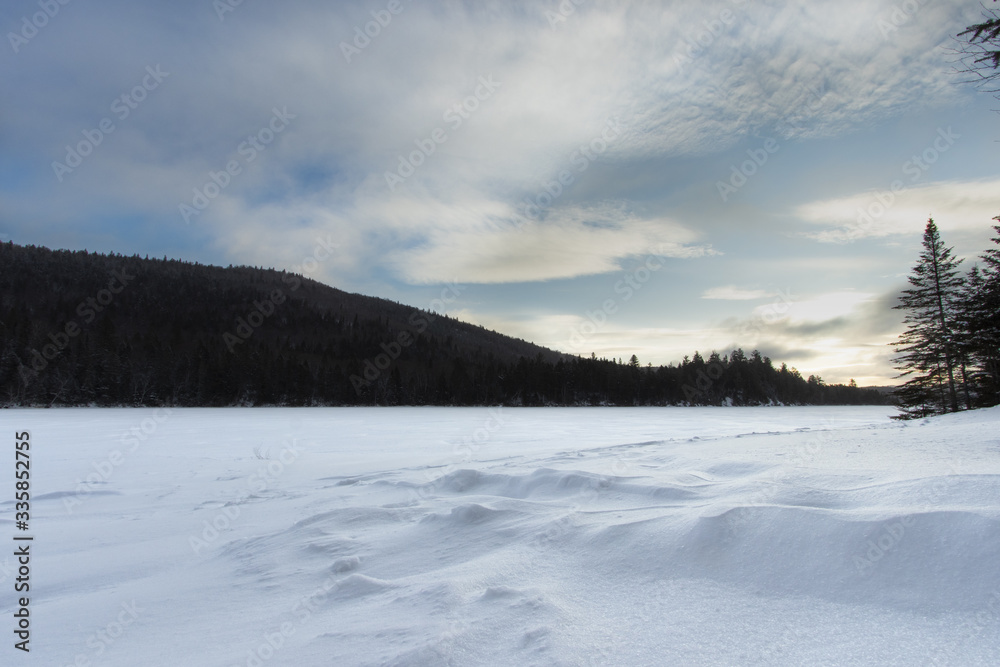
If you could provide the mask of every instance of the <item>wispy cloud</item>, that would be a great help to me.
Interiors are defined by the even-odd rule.
[[[469,225],[464,229],[441,231],[432,229],[415,248],[396,253],[395,264],[407,280],[418,283],[439,282],[453,276],[462,281],[475,283],[526,282],[574,277],[615,271],[621,268],[621,260],[628,257],[650,255],[673,258],[693,258],[716,254],[709,245],[696,244],[698,234],[671,220],[638,218],[613,203],[584,207],[567,207],[554,210],[542,221],[528,223],[520,227],[486,228],[482,225]]]
[[[703,155],[718,151],[757,131],[777,131],[789,136],[827,136],[948,94],[948,73],[928,64],[941,57],[926,45],[941,42],[962,11],[949,5],[922,8],[909,27],[911,39],[884,39],[875,25],[892,4],[860,2],[836,5],[716,2],[664,6],[623,2],[585,4],[554,30],[544,16],[549,3],[526,3],[484,11],[456,1],[445,9],[410,4],[374,42],[348,64],[340,46],[368,16],[361,8],[290,4],[279,9],[245,7],[222,23],[209,11],[197,31],[203,38],[177,51],[178,27],[170,21],[144,42],[131,42],[132,56],[171,71],[169,82],[123,126],[57,196],[35,205],[76,210],[83,215],[99,212],[95,183],[143,179],[155,187],[138,186],[151,197],[128,198],[132,212],[171,220],[161,200],[184,201],[210,171],[222,169],[246,135],[257,130],[275,105],[287,105],[298,117],[285,136],[226,191],[247,205],[212,211],[205,228],[231,229],[224,217],[259,203],[263,186],[273,205],[302,206],[304,198],[336,215],[357,215],[374,236],[400,224],[390,210],[432,199],[442,221],[428,236],[451,232],[467,211],[452,193],[467,191],[476,201],[512,206],[566,169],[575,174],[572,156],[595,140],[608,118],[619,118],[628,131],[608,145],[600,160],[620,163],[655,156]],[[106,106],[139,72],[108,52],[75,52],[69,63],[44,60],[25,69],[21,91],[30,100],[43,90],[29,81],[50,78],[56,70],[70,75],[79,85],[45,89],[46,104],[15,106],[4,117],[10,133],[36,137],[38,154],[60,158],[63,146],[107,113]],[[384,175],[438,127],[448,136],[400,188],[399,199],[385,187]],[[385,255],[401,277],[422,281],[434,278],[425,264],[436,255],[400,250]],[[491,76],[501,87],[464,116],[445,115],[475,92],[482,76]],[[606,270],[613,257],[594,251],[592,268],[532,269],[526,275],[536,279]],[[157,11],[119,16],[113,22],[126,34],[146,34]],[[634,233],[623,223],[617,231],[588,236],[623,248],[635,245]],[[108,31],[107,17],[97,12],[81,16],[81,30]],[[536,232],[536,241],[562,241],[566,232]],[[70,28],[53,25],[53,40]],[[26,131],[47,125],[59,131]]]
[[[763,290],[750,290],[731,285],[716,287],[704,291],[701,296],[702,299],[742,301],[763,299],[774,295],[773,293]]]
[[[822,242],[843,243],[866,238],[879,238],[908,234],[920,234],[929,217],[933,217],[941,230],[983,229],[1000,210],[1000,179],[965,181],[936,182],[894,192],[890,189],[876,190],[804,204],[795,208],[794,215],[803,221],[828,228],[804,232],[806,236]]]
[[[372,5],[358,2],[242,3],[221,21],[210,3],[197,0],[135,4],[111,0],[75,7],[0,66],[11,91],[0,126],[0,204],[2,231],[15,241],[295,268],[322,238],[336,241],[338,253],[315,268],[314,277],[348,289],[412,300],[431,283],[454,280],[500,291],[534,318],[561,317],[558,306],[537,301],[555,281],[565,281],[575,304],[587,302],[587,277],[627,269],[631,260],[655,253],[669,260],[630,305],[649,298],[633,324],[649,334],[630,336],[626,325],[608,323],[606,350],[633,344],[667,362],[675,352],[669,340],[692,346],[711,330],[711,343],[754,345],[717,330],[723,307],[738,320],[772,293],[756,286],[799,284],[789,274],[859,264],[851,285],[859,295],[881,293],[880,276],[904,273],[912,259],[887,253],[879,263],[838,251],[834,243],[863,238],[903,239],[933,214],[943,230],[980,228],[1000,211],[1000,183],[935,169],[939,183],[910,187],[865,228],[858,223],[857,208],[869,206],[876,191],[842,195],[835,178],[814,187],[815,201],[797,206],[795,190],[780,187],[763,207],[753,197],[781,174],[810,173],[829,159],[829,138],[887,140],[886,123],[933,116],[932,128],[962,122],[969,98],[955,83],[947,52],[950,37],[979,17],[976,3],[925,2],[886,32],[899,0],[848,0],[842,3],[714,0],[699,3],[587,2],[553,26],[545,14],[560,6],[554,1],[408,3],[363,49],[346,59],[343,48],[371,18]],[[719,203],[714,184],[767,137],[782,145],[738,198]],[[51,168],[108,116],[117,127],[60,183]],[[241,171],[186,225],[177,209],[235,159]],[[265,126],[277,106],[296,117],[251,163],[238,147]],[[125,119],[110,107],[157,65],[170,75]],[[879,146],[865,144],[831,174],[870,160]],[[787,212],[798,218],[802,232],[823,245],[787,233]],[[15,27],[24,12],[5,7],[0,23]],[[782,325],[807,327],[825,321],[817,313]],[[691,333],[674,332],[680,306]],[[391,186],[385,174],[399,173],[403,160],[407,176]],[[989,146],[976,148],[984,164],[993,157]],[[859,340],[866,331],[848,327],[844,335]],[[780,349],[799,349],[789,332]],[[526,216],[526,201],[538,204],[537,215]],[[530,321],[507,318],[529,332]],[[928,127],[912,131],[924,142]]]

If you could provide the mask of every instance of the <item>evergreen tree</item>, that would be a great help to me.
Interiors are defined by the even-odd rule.
[[[980,398],[987,384],[983,375],[984,357],[981,347],[983,341],[982,334],[984,277],[978,266],[973,266],[966,277],[958,303],[956,322],[958,327],[957,347],[963,362],[963,383],[965,384],[968,407],[980,404]]]
[[[957,411],[959,407],[955,375],[960,363],[960,354],[956,341],[956,310],[963,282],[957,268],[961,261],[955,258],[951,248],[945,247],[933,219],[928,219],[923,238],[923,251],[908,280],[912,288],[904,290],[895,308],[907,311],[904,319],[907,329],[893,345],[897,348],[896,361],[898,370],[902,371],[899,377],[909,377],[898,393],[902,412],[898,418],[915,418],[931,414]]]
[[[643,367],[638,359],[574,358],[440,316],[379,299],[349,294],[296,275],[247,267],[218,268],[173,260],[154,260],[0,244],[0,407],[62,405],[397,405],[401,404],[622,405],[807,403],[884,404],[889,400],[874,389],[808,383],[795,369],[778,371],[766,356],[733,351],[734,364],[714,351],[704,359],[698,352],[678,366]],[[101,310],[79,312],[78,306],[105,288],[113,271],[136,277]],[[288,297],[261,320],[247,314],[264,312],[253,303],[265,303],[279,289]]]
[[[995,9],[984,9],[984,21],[970,26],[958,35],[960,57],[966,73],[972,75],[972,82],[979,84],[989,92],[996,93],[1000,92],[995,83],[1000,75],[1000,16]]]
[[[970,272],[962,301],[962,316],[967,352],[972,365],[975,386],[978,393],[977,405],[995,405],[1000,399],[1000,224],[993,227],[997,235],[991,241],[999,247],[987,249],[981,257],[984,266],[981,271],[975,266]]]

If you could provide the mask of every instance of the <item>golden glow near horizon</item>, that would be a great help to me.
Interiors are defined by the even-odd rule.
[[[961,82],[950,50],[955,35],[981,18],[978,3],[922,3],[912,12],[894,0],[815,2],[584,3],[541,0],[443,12],[433,4],[403,2],[380,23],[366,2],[306,3],[206,3],[199,9],[149,1],[141,12],[120,12],[113,1],[52,17],[29,38],[18,35],[0,69],[17,91],[3,107],[7,141],[0,164],[11,177],[0,181],[0,239],[27,244],[297,270],[334,287],[423,307],[447,284],[462,284],[461,297],[448,307],[473,322],[556,349],[667,363],[698,351],[755,349],[826,380],[893,382],[889,342],[902,328],[892,304],[917,256],[924,222],[933,215],[946,243],[971,262],[986,248],[1000,200],[995,99]],[[319,239],[336,250],[321,262],[308,260]],[[106,34],[143,36],[108,48]],[[14,12],[7,24],[18,30],[22,15]]]

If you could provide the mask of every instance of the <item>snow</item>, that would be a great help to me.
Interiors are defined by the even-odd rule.
[[[127,409],[4,410],[0,415],[5,432],[30,430],[32,447],[31,655],[12,649],[14,557],[0,555],[2,665],[243,665],[1000,665],[1000,407],[912,422],[891,421],[885,407],[767,408],[408,408],[131,410]],[[0,490],[0,532],[14,535],[13,485]]]

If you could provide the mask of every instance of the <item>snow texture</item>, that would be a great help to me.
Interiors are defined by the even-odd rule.
[[[5,410],[3,430],[32,432],[32,651],[28,656],[12,649],[14,557],[0,555],[3,631],[9,636],[0,663],[54,666],[208,665],[220,667],[286,665],[998,665],[1000,653],[1000,407],[911,422],[893,422],[885,407],[771,408],[522,408],[160,409]],[[14,534],[13,484],[5,484],[0,509],[2,532]]]

